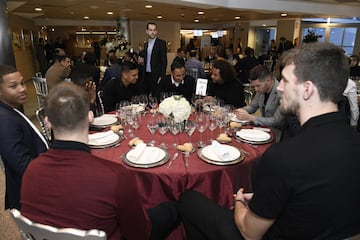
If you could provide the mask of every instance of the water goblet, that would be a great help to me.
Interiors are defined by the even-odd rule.
[[[168,124],[165,118],[160,118],[157,124],[158,125],[157,128],[158,131],[163,137],[168,130]],[[163,140],[159,146],[160,147],[164,149],[167,149],[168,148],[166,143]],[[164,139],[162,136],[162,140]]]
[[[192,143],[191,137],[194,132],[196,128],[196,123],[189,120],[187,122],[186,120],[185,126],[185,130],[187,134],[189,137],[189,142]]]
[[[155,110],[158,106],[158,101],[156,97],[152,97],[151,99],[150,97],[148,102],[150,107],[151,107],[152,111],[152,115],[154,116],[156,112]]]
[[[177,144],[176,142],[177,138],[176,140],[176,136],[180,131],[180,126],[179,124],[174,122],[173,120],[170,124],[169,129],[172,133],[174,136],[174,140],[173,147],[176,148]]]
[[[203,132],[207,129],[208,121],[208,116],[204,113],[200,113],[202,112],[198,113],[197,118],[196,116],[197,129],[200,134],[200,140],[198,144],[199,147],[201,148],[205,146],[205,143],[203,141]]]
[[[155,120],[156,119],[151,118],[153,119],[148,120],[147,125],[147,127],[152,136],[152,140],[150,141],[150,145],[153,146],[155,146],[156,142],[154,138],[154,135],[157,128],[157,124]]]
[[[209,125],[208,127],[211,132],[211,135],[210,144],[213,140],[213,131],[217,128],[217,124],[216,119],[214,115],[210,115],[209,120]]]

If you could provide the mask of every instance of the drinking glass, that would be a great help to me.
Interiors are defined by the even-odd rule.
[[[165,134],[168,130],[168,124],[166,119],[164,118],[160,118],[158,122],[157,123],[157,129],[159,133],[163,136],[165,135]],[[165,144],[164,139],[162,136],[162,141],[160,145],[158,146],[164,149],[167,149],[168,148],[166,142]]]
[[[169,126],[169,130],[171,131],[174,136],[174,141],[173,145],[175,149],[177,145],[176,140],[177,142],[176,136],[180,131],[180,126],[179,124],[174,122],[175,121],[172,121]]]
[[[148,98],[144,93],[143,95],[139,95],[139,102],[140,106],[143,106],[145,111],[146,109],[147,104],[148,106]]]
[[[197,125],[197,129],[200,134],[200,140],[198,144],[199,147],[201,148],[205,146],[205,143],[203,141],[203,132],[207,129],[208,123],[208,116],[204,113],[201,112],[197,114],[196,121]]]
[[[154,116],[155,114],[155,110],[158,106],[158,101],[156,97],[151,97],[153,98],[149,98],[148,102],[150,107],[151,107],[152,111],[152,115]]]
[[[128,107],[129,105],[130,107],[130,102],[126,100],[123,100],[116,104],[115,111],[116,109],[116,115],[120,124],[124,124],[126,116],[126,111]]]
[[[208,127],[211,132],[211,135],[210,144],[213,140],[213,131],[217,128],[217,124],[216,119],[214,115],[210,115],[209,120],[209,125]]]
[[[185,130],[189,137],[189,142],[192,143],[191,137],[194,132],[196,128],[196,123],[189,120],[187,122],[186,120],[185,126]]]
[[[157,128],[157,124],[155,120],[156,119],[150,118],[152,119],[149,119],[147,123],[147,127],[150,132],[152,136],[152,140],[150,141],[150,145],[153,146],[155,146],[156,142],[154,138],[154,135]]]

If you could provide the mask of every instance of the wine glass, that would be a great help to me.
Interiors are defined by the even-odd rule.
[[[213,140],[213,131],[217,128],[217,124],[216,119],[214,115],[210,115],[209,120],[209,125],[208,127],[211,132],[211,135],[210,144]]]
[[[159,97],[160,102],[169,97],[170,96],[168,92],[161,92],[160,95],[160,99]]]
[[[185,130],[189,137],[189,142],[192,143],[191,138],[191,137],[194,132],[196,128],[196,123],[189,120],[187,122],[186,120],[185,126]]]
[[[152,136],[152,140],[150,141],[150,145],[153,146],[155,146],[156,142],[154,138],[154,135],[157,128],[157,124],[155,120],[156,119],[150,118],[152,119],[149,119],[147,123],[147,127],[150,132]]]
[[[148,105],[148,99],[146,95],[144,93],[143,95],[139,95],[139,102],[140,106],[144,107],[144,110],[146,110],[146,106]]]
[[[208,116],[204,113],[201,112],[197,114],[196,121],[197,125],[197,129],[200,134],[200,140],[198,144],[199,147],[201,148],[205,146],[205,143],[203,141],[203,132],[207,129],[208,121]]]
[[[120,101],[120,102],[116,104],[115,111],[116,109],[116,115],[119,120],[120,124],[123,124],[125,120],[126,116],[126,109],[127,109],[129,105],[130,107],[130,102],[126,100],[124,100]]]
[[[174,122],[175,121],[172,121],[169,126],[169,130],[171,131],[174,136],[174,141],[173,145],[175,149],[177,145],[176,141],[177,139],[176,140],[176,136],[180,131],[180,126],[179,124]]]
[[[154,116],[156,112],[155,110],[158,106],[158,101],[156,97],[152,97],[151,99],[150,97],[148,102],[150,107],[151,107],[152,111],[152,115]]]
[[[165,118],[160,118],[157,124],[157,129],[159,133],[163,136],[168,131],[168,124]],[[159,146],[164,149],[167,149],[168,148],[167,145],[164,141],[162,141],[160,145]],[[162,140],[165,140],[164,139],[162,136]]]

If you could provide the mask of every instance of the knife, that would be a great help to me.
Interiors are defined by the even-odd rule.
[[[168,168],[170,168],[172,164],[176,159],[178,156],[178,152],[176,152],[173,157],[173,158],[169,163],[167,167]]]

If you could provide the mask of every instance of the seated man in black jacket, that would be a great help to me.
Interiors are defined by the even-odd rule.
[[[171,74],[165,76],[165,78],[162,78],[158,84],[157,91],[157,97],[159,98],[161,92],[164,92],[171,93],[184,96],[190,103],[191,99],[191,98],[195,90],[195,80],[192,76],[185,75],[185,67],[178,61],[174,61],[171,65]]]

